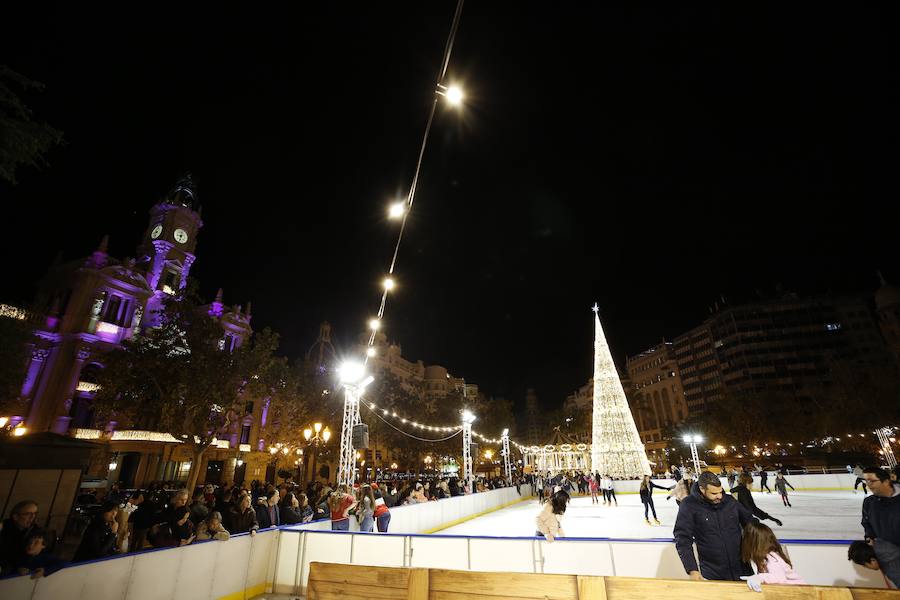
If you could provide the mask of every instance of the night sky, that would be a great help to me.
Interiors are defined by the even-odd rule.
[[[597,300],[616,360],[700,324],[719,295],[736,304],[775,290],[872,292],[877,286],[876,269],[898,282],[897,252],[898,76],[889,30],[898,20],[888,3],[788,6],[740,5],[743,12],[711,3],[653,9],[580,3],[469,2],[465,7],[449,73],[469,94],[465,111],[439,109],[398,265],[398,290],[389,300],[385,330],[409,358],[443,365],[494,395],[520,399],[533,386],[549,409],[591,376],[592,311]],[[280,331],[287,356],[303,355],[315,338],[320,320],[331,320],[339,342],[348,347],[377,308],[380,281],[391,255],[397,224],[386,220],[386,204],[408,188],[455,2],[299,3],[291,9],[245,4],[238,10],[161,5],[96,7],[82,3],[32,6],[2,20],[0,63],[47,85],[43,92],[25,97],[38,116],[64,131],[66,144],[50,152],[47,168],[20,170],[18,187],[0,183],[3,213],[1,301],[25,302],[58,250],[70,259],[88,254],[108,232],[113,256],[132,256],[147,221],[147,211],[186,170],[194,174],[204,219],[193,272],[209,298],[222,286],[227,304],[253,302],[253,325]]]

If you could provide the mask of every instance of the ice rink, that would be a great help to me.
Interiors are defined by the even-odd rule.
[[[791,508],[783,506],[779,495],[754,492],[753,496],[758,508],[783,521],[784,526],[779,527],[771,521],[763,521],[774,530],[779,539],[856,540],[864,537],[860,523],[863,495],[847,491],[811,491],[790,493]],[[656,489],[653,498],[661,526],[645,524],[643,506],[637,494],[618,495],[618,506],[593,505],[590,496],[573,498],[562,521],[564,531],[568,537],[649,538],[672,538],[677,509],[674,499],[665,500],[667,492]],[[440,531],[439,534],[451,534],[508,537],[533,536],[535,531],[534,519],[540,508],[536,499],[523,501],[517,504]]]

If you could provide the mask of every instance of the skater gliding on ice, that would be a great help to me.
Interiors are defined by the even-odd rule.
[[[769,515],[757,507],[751,493],[752,483],[752,477],[747,473],[740,475],[738,485],[730,490],[731,494],[746,508],[755,516],[760,519],[766,519],[771,520],[781,527],[783,523],[778,519]]]
[[[775,486],[776,490],[780,495],[785,506],[790,507],[792,506],[788,498],[786,487],[790,487],[793,492],[796,489],[786,480],[781,472],[777,472],[776,477]]]
[[[652,511],[653,517],[656,525],[661,525],[656,512],[652,497],[653,488],[665,490],[673,490],[675,486],[667,488],[653,483],[649,475],[644,475],[643,479],[640,485],[640,499],[644,506],[645,516],[645,520],[648,525],[651,524],[649,519],[648,510]]]

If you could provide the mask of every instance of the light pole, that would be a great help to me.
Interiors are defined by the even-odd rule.
[[[359,409],[359,400],[365,388],[375,379],[371,376],[366,376],[364,364],[349,361],[342,364],[338,371],[340,381],[344,388],[345,395],[341,435],[340,458],[337,483],[349,486],[353,485],[356,458],[353,446],[353,428],[360,422]],[[374,324],[373,330],[377,328]]]
[[[319,451],[319,444],[325,445],[331,437],[331,432],[327,426],[323,428],[322,423],[317,422],[304,429],[303,434],[307,444],[307,456],[308,454],[308,448],[311,443],[315,446],[312,454],[310,476],[313,482],[316,480],[316,464]]]
[[[690,445],[692,459],[695,471],[695,477],[699,477],[700,473],[700,463],[696,445],[703,441],[702,435],[694,434],[683,435],[683,441]]]
[[[501,453],[502,452],[504,463],[504,470],[508,485],[510,485],[512,481],[509,444],[509,429],[507,428],[502,431],[501,437],[502,447]]]
[[[475,492],[472,487],[474,478],[473,473],[473,466],[471,453],[472,435],[472,424],[476,418],[474,414],[468,410],[464,410],[462,414],[463,462],[463,477],[469,487],[470,492]]]
[[[882,449],[882,453],[889,466],[892,470],[896,467],[897,461],[890,443],[893,433],[892,429],[888,427],[879,428],[876,433]]]

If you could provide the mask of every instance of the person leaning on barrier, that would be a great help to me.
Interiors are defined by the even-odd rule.
[[[73,558],[73,562],[79,562],[101,558],[112,555],[115,551],[116,535],[118,525],[115,519],[119,507],[116,503],[107,502],[102,505],[99,513],[95,515],[85,532]]]
[[[227,541],[230,537],[230,533],[222,526],[222,516],[218,511],[213,511],[208,514],[205,520],[200,523],[197,527],[196,536],[197,541],[201,541],[213,539],[221,541]]]
[[[557,491],[549,500],[536,518],[536,537],[544,537],[551,543],[557,538],[566,536],[561,526],[560,519],[565,513],[570,497],[568,493],[564,491]]]
[[[25,551],[26,538],[36,527],[35,523],[38,512],[38,504],[32,500],[23,500],[14,505],[10,512],[10,516],[0,524],[0,573],[5,574],[11,570],[15,561],[22,557]]]
[[[752,513],[731,496],[724,495],[721,482],[717,475],[710,472],[703,472],[689,494],[681,503],[674,528],[674,539],[677,551],[684,567],[691,579],[726,580],[737,581],[742,576],[753,575],[752,567],[741,560],[742,528],[749,522],[758,522]],[[692,548],[696,542],[699,568]]]
[[[14,572],[23,575],[31,575],[32,579],[50,575],[66,565],[66,561],[52,555],[47,551],[46,546],[48,535],[43,529],[33,528],[25,538],[25,549],[23,554],[14,564]]]
[[[259,527],[255,511],[251,505],[251,496],[244,494],[240,496],[237,505],[232,512],[230,521],[232,529],[231,533],[249,533],[254,536]]]
[[[900,586],[900,547],[880,539],[876,539],[868,541],[853,541],[848,550],[848,559],[855,563],[872,570],[880,570],[889,587],[896,589]]]
[[[863,502],[861,523],[865,532],[865,537],[869,540],[882,539],[900,547],[900,485],[892,481],[888,471],[875,466],[864,469],[864,480],[871,493]]]

